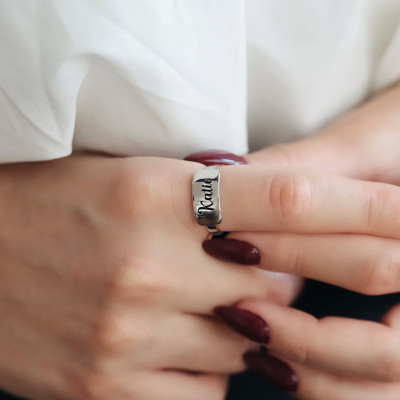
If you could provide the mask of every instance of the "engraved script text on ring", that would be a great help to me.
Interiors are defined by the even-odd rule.
[[[201,200],[200,203],[203,206],[198,209],[198,214],[202,216],[205,211],[212,212],[216,210],[213,207],[214,203],[213,201],[213,197],[212,180],[210,179],[205,179],[203,184],[202,185],[203,190],[201,190],[204,194],[204,200]]]

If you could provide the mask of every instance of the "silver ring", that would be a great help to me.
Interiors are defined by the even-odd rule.
[[[192,189],[193,201],[194,215],[197,223],[202,226],[206,226],[207,230],[212,234],[218,234],[223,232],[218,230],[217,225],[221,223],[222,219],[222,215],[220,205],[220,172],[217,166],[210,166],[198,171],[194,175],[192,183]]]

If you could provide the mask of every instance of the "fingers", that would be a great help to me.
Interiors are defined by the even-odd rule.
[[[260,267],[269,270],[289,273],[329,283],[365,294],[374,295],[396,292],[400,290],[400,253],[399,242],[393,239],[379,238],[367,235],[341,234],[326,234],[322,235],[308,234],[259,233],[233,233],[228,237],[243,240],[258,248],[261,254],[261,260]]]
[[[245,355],[249,368],[270,382],[291,392],[297,399],[304,400],[319,400],[323,399],[338,400],[376,400],[380,399],[391,400],[397,400],[400,395],[400,383],[386,383],[358,379],[354,379],[343,376],[331,374],[324,371],[308,367],[298,363],[285,359],[280,359],[275,357],[269,353],[264,354],[260,353],[251,353]]]
[[[185,269],[182,269],[182,286],[176,291],[173,306],[177,309],[190,313],[213,315],[214,307],[219,304],[234,304],[245,298],[254,296],[283,304],[287,304],[291,302],[299,287],[299,281],[297,277],[287,275],[239,265],[217,261],[204,254],[196,260],[205,259],[203,263],[190,266],[185,263]]]
[[[328,398],[331,400],[377,400],[381,399],[390,400],[397,400],[400,396],[400,383],[384,383],[365,380],[350,379],[340,376],[329,374],[323,371],[310,368],[297,364],[291,363],[292,367],[298,372],[300,382],[299,389],[295,394],[296,398],[303,400],[319,400]]]
[[[164,368],[180,370],[195,371],[206,373],[218,373],[229,374],[243,371],[245,367],[242,357],[245,352],[251,350],[257,350],[259,346],[233,331],[220,321],[212,317],[184,314],[169,315],[158,327],[162,333],[158,338],[154,351],[159,358],[162,353],[161,365],[158,357],[155,361],[160,363],[151,364],[151,368]]]
[[[341,177],[325,176],[287,168],[278,170],[248,166],[221,167],[221,206],[223,218],[220,228],[225,231],[284,231],[310,233],[357,233],[396,238],[400,238],[400,218],[395,218],[399,213],[398,199],[400,195],[400,188],[387,184],[359,181]]]
[[[398,164],[399,132],[398,106],[400,94],[400,85],[396,85],[382,92],[371,100],[326,126],[320,133],[297,142],[269,147],[245,156],[250,165],[274,166],[283,165],[295,167],[308,168],[326,173],[341,175],[364,180],[373,180],[398,184],[398,175],[394,166]]]
[[[107,381],[102,380],[94,382],[88,394],[93,398],[100,399],[117,398],[121,400],[129,400],[133,399],[142,400],[185,400],[189,399],[198,400],[223,400],[224,398],[227,386],[227,377],[222,375],[213,375],[188,373],[177,371],[161,370],[137,372],[133,373],[129,370],[123,370]]]
[[[269,349],[279,355],[299,363],[336,374],[343,374],[354,377],[366,379],[386,381],[400,381],[400,338],[397,332],[389,327],[375,322],[354,320],[334,317],[329,317],[318,320],[310,315],[298,310],[259,300],[247,300],[238,304],[237,308],[250,311],[268,323],[270,335]],[[254,327],[254,322],[250,325]]]
[[[227,387],[228,379],[226,376],[202,374],[193,374],[181,372],[167,371],[153,372],[149,379],[143,379],[142,384],[138,380],[139,389],[142,389],[147,395],[144,397],[140,397],[140,400],[185,400],[189,399],[194,400],[223,400],[225,396]]]
[[[213,309],[218,304],[234,304],[241,299],[252,296],[256,296],[287,304],[293,299],[294,294],[298,292],[299,280],[294,277],[247,266],[237,265],[217,260],[204,252],[201,239],[194,241],[191,237],[165,232],[166,242],[158,241],[150,241],[151,245],[134,268],[129,268],[119,281],[125,295],[133,300],[138,298],[147,299],[155,304],[162,304],[171,308],[189,313],[213,315]],[[142,236],[152,234],[145,232]]]

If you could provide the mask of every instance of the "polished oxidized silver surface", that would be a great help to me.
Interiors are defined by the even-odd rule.
[[[220,173],[217,166],[210,166],[196,172],[193,178],[192,185],[193,205],[195,218],[198,224],[202,226],[206,226],[209,232],[213,234],[222,233],[217,229],[217,225],[221,223],[222,219],[222,215],[220,205]]]

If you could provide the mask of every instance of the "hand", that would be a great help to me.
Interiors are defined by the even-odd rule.
[[[106,399],[168,400],[191,399],[221,400],[224,396],[227,374],[244,369],[242,353],[254,347],[252,343],[233,332],[212,315],[216,304],[232,304],[252,295],[285,304],[291,301],[296,283],[284,276],[263,271],[252,267],[234,266],[213,259],[203,252],[201,245],[207,231],[194,222],[190,193],[192,175],[201,165],[182,161],[152,158],[116,158],[97,156],[73,156],[64,159],[39,163],[0,166],[0,316],[0,387],[19,396],[41,400]]]
[[[269,182],[264,182],[255,196],[269,196],[270,206],[274,207],[289,221],[290,227],[283,220],[260,229],[268,232],[254,234],[231,233],[228,238],[248,241],[263,251],[263,269],[285,272],[330,283],[366,294],[380,294],[398,291],[397,276],[398,241],[390,239],[378,231],[355,236],[353,231],[346,231],[347,235],[337,235],[341,228],[322,230],[312,228],[313,217],[304,228],[295,229],[297,214],[302,214],[305,219],[309,213],[303,212],[303,206],[308,207],[308,211],[321,202],[326,202],[325,211],[330,214],[321,217],[339,221],[343,218],[349,218],[349,222],[357,215],[364,226],[373,223],[372,219],[387,219],[395,224],[397,194],[391,200],[393,185],[373,185],[359,180],[383,182],[400,185],[400,115],[398,111],[400,100],[400,83],[324,128],[319,134],[298,142],[270,147],[244,156],[253,168],[275,168],[280,173]],[[308,180],[316,171],[354,178],[358,181],[345,181],[332,176],[319,177],[315,180]],[[355,210],[348,215],[342,215],[344,208],[349,211],[349,206]],[[319,267],[323,259],[325,268]],[[337,191],[344,184],[342,193]],[[345,206],[344,202],[352,202]],[[368,193],[364,194],[364,187]]]
[[[387,89],[367,102],[324,127],[320,132],[301,141],[269,147],[245,156],[250,164],[263,166],[284,165],[292,167],[307,168],[321,172],[349,177],[357,179],[384,182],[394,184],[400,184],[400,171],[398,167],[400,163],[400,115],[399,111],[400,97],[400,83]]]
[[[306,168],[360,179],[400,184],[400,120],[398,110],[400,98],[399,84],[324,129],[322,133],[300,142],[269,148],[246,156],[250,164],[265,167],[273,165],[296,166],[304,171],[287,169],[288,178],[272,190],[270,185],[267,213],[274,198],[284,217],[280,226],[271,217],[269,232],[257,233],[231,233],[228,238],[247,241],[261,250],[261,267],[271,270],[294,273],[334,284],[366,294],[380,294],[400,291],[399,209],[395,204],[400,193],[395,186],[356,181],[347,181],[349,186],[340,193],[340,178],[328,176],[323,179],[311,182],[303,177]],[[299,399],[315,400],[326,399],[355,400],[398,399],[400,395],[400,306],[393,307],[383,318],[381,324],[371,322],[332,317],[318,320],[303,312],[261,301],[249,299],[237,304],[236,308],[221,308],[218,313],[233,327],[254,340],[263,341],[256,331],[269,332],[268,354],[250,353],[245,357],[248,366],[289,390],[297,390],[296,395]],[[358,234],[343,223],[347,217],[350,225],[359,218]],[[330,230],[315,229],[315,223],[332,224]],[[386,233],[381,230],[385,224],[388,229]],[[282,363],[276,356],[287,363]]]
[[[296,398],[306,400],[330,399],[335,400],[398,400],[400,391],[400,306],[393,307],[384,317],[381,324],[373,322],[334,317],[326,317],[319,320],[301,311],[277,305],[258,299],[248,299],[239,303],[234,307],[220,307],[215,310],[231,327],[246,336],[264,344],[268,347],[268,353],[248,352],[244,357],[248,367],[282,388],[292,392]]]
[[[256,168],[252,166],[221,168],[222,209],[224,213],[223,230],[231,231],[227,239],[213,240],[213,254],[224,255],[225,241],[239,239],[256,246],[261,253],[260,267],[272,270],[289,272],[320,279],[369,294],[393,293],[400,290],[400,254],[398,250],[400,235],[400,219],[392,217],[400,213],[400,188],[393,185],[325,175],[289,168]],[[398,398],[400,377],[400,337],[399,308],[390,310],[382,324],[339,318],[326,318],[319,321],[300,311],[258,300],[245,300],[237,303],[236,308],[217,308],[217,313],[230,325],[250,339],[267,344],[272,353],[290,362],[292,370],[282,367],[290,376],[288,388],[296,389],[293,369],[301,380],[297,395],[302,399],[313,400],[324,398],[321,393],[328,393],[331,398],[344,400],[373,399],[382,391],[388,395],[384,399]],[[276,362],[271,368],[271,359],[261,356],[265,362],[264,370],[277,372]],[[260,360],[246,358],[246,362],[253,369],[260,369]],[[248,312],[261,316],[247,327]],[[268,323],[271,339],[266,338],[267,327],[263,320]],[[320,252],[319,247],[325,238],[327,244]],[[245,317],[236,309],[245,310]],[[242,212],[237,216],[237,210],[241,207]],[[369,240],[367,248],[362,247]],[[350,262],[342,265],[349,258]]]

